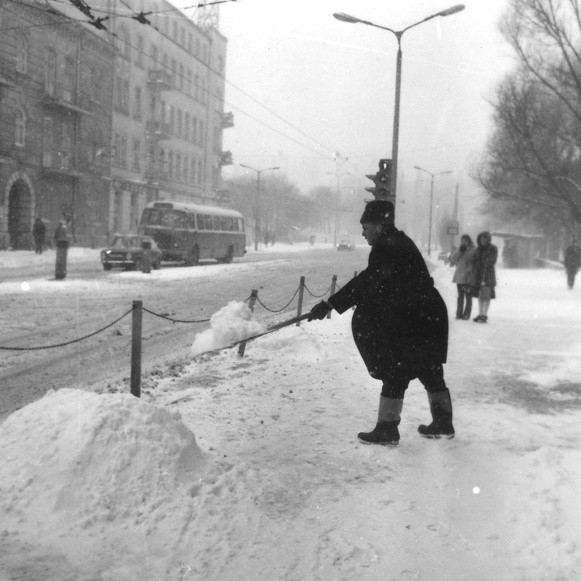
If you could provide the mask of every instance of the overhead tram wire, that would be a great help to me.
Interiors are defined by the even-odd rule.
[[[303,148],[314,153],[323,158],[328,160],[329,156],[319,150],[307,145],[288,135],[276,129],[267,123],[259,119],[253,115],[223,99],[221,100],[230,107],[284,138],[288,139]],[[39,26],[57,26],[63,24],[73,23],[92,24],[91,20],[70,17],[64,14],[58,14],[36,6],[30,5],[30,7],[50,14],[56,18],[62,18],[62,22],[57,22],[40,25],[29,25],[20,27],[0,28],[0,32],[9,30],[33,28]],[[238,87],[226,79],[226,82],[292,128],[317,145],[331,153],[332,150],[323,145],[282,117]],[[187,81],[186,75],[182,75],[166,66],[166,67],[159,61],[154,60],[146,51],[140,49],[124,39],[122,39],[114,32],[107,30],[107,33],[120,40],[152,62],[163,69]],[[197,87],[213,98],[218,99],[208,88],[201,86]],[[215,74],[219,74],[218,71],[213,70],[207,63],[203,63]],[[8,0],[14,4],[19,4],[24,5],[16,0]],[[159,29],[151,24],[154,29],[163,34]],[[21,15],[9,10],[8,11],[20,17]],[[349,158],[345,158],[347,162]]]

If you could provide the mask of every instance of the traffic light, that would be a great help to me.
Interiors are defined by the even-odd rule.
[[[391,196],[391,181],[392,159],[379,159],[379,171],[375,174],[366,174],[366,177],[374,181],[375,187],[364,188],[366,191],[371,192],[376,200],[389,200]]]

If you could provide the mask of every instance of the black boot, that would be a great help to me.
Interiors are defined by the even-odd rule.
[[[428,392],[428,396],[433,422],[429,425],[420,425],[417,430],[423,437],[430,438],[439,438],[444,437],[450,439],[454,437],[455,433],[452,421],[452,405],[449,391],[447,388],[445,391],[433,392]]]
[[[366,433],[362,432],[358,434],[358,437],[363,443],[385,445],[397,445],[400,438],[398,427],[400,420],[400,416],[403,405],[403,399],[394,399],[381,396],[380,400],[378,416],[378,421],[374,429],[370,432]]]

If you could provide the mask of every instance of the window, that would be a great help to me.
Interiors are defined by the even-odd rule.
[[[141,146],[141,143],[139,139],[133,139],[133,160],[132,169],[135,171],[140,171]]]
[[[165,101],[163,100],[161,100],[161,121],[164,125],[166,121],[166,115],[167,105]]]
[[[199,144],[202,145],[203,145],[204,141],[204,124],[203,120],[200,119],[199,122]]]
[[[199,99],[199,76],[197,73],[194,77],[194,98],[197,102]]]
[[[45,117],[43,120],[43,150],[42,165],[45,167],[51,167],[52,165],[53,145],[54,141],[53,124],[53,119],[49,117]]]
[[[185,183],[189,182],[188,181],[189,175],[189,158],[188,156],[184,156],[183,165],[183,173],[182,178]]]
[[[176,89],[178,85],[177,70],[177,63],[176,59],[171,59],[171,66],[172,86]]]
[[[206,103],[207,99],[206,82],[202,77],[201,81],[200,96],[200,100],[202,103]]]
[[[200,161],[198,161],[197,168],[197,181],[198,185],[202,185],[203,181],[203,171],[202,162]]]
[[[193,116],[192,121],[192,139],[193,143],[197,143],[198,141],[198,120],[196,116]]]
[[[46,51],[45,74],[45,89],[48,95],[55,96],[56,90],[57,68],[57,54],[55,50],[51,48],[47,48]]]
[[[176,156],[175,172],[175,176],[176,180],[180,181],[182,177],[182,158],[180,153],[177,153]]]
[[[156,68],[158,64],[159,65],[158,61],[159,57],[159,50],[157,46],[152,44],[151,47],[151,58],[153,67]]]
[[[74,91],[75,85],[75,59],[71,56],[67,56],[65,59],[63,86],[63,91],[62,98],[66,101],[72,102],[73,98]]]
[[[143,68],[144,64],[144,60],[143,56],[144,52],[144,39],[142,36],[138,36],[137,39],[137,45],[136,64],[138,67]]]
[[[178,82],[179,90],[183,91],[184,87],[184,66],[181,64],[179,64],[179,71]]]
[[[142,94],[141,87],[135,87],[134,111],[134,119],[141,120],[142,116]]]
[[[181,109],[177,109],[177,136],[181,138],[182,136],[183,113]]]
[[[117,41],[117,47],[121,56],[127,59],[131,59],[131,48],[129,42],[129,34],[125,26],[122,25],[118,27],[116,39]]]
[[[175,109],[173,105],[170,105],[169,109],[170,115],[169,123],[171,136],[175,134]]]
[[[173,152],[170,151],[168,157],[168,170],[169,178],[173,180],[174,174],[174,157]]]
[[[24,147],[25,142],[26,117],[23,109],[17,106],[15,113],[15,145],[17,146]]]
[[[185,113],[184,132],[184,140],[189,141],[190,135],[190,115],[189,113]]]
[[[212,216],[206,215],[204,215],[204,229],[207,230],[213,230],[213,225]]]
[[[72,169],[72,165],[74,146],[74,125],[70,122],[63,122],[62,131],[62,135],[60,157],[60,167],[67,170]]]
[[[127,162],[127,137],[115,132],[113,142],[113,161],[114,165],[122,168],[126,168]]]
[[[17,40],[16,67],[17,72],[25,74],[27,72],[28,54],[29,47],[28,46],[28,39],[23,35],[18,35]]]
[[[200,214],[198,214],[197,217],[197,229],[199,230],[203,230],[204,228],[204,216]]]
[[[192,73],[191,69],[187,69],[186,78],[186,93],[188,96],[192,96]]]
[[[196,184],[196,169],[197,165],[195,159],[191,159],[191,163],[190,180],[192,184]]]

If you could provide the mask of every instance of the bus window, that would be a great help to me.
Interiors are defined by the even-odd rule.
[[[218,231],[220,230],[220,218],[217,216],[213,216],[213,230]]]
[[[207,230],[213,230],[212,221],[212,217],[208,215],[204,215],[204,229]]]
[[[190,230],[195,230],[196,228],[196,215],[194,214],[189,214],[188,217],[188,225]]]
[[[178,229],[186,229],[187,227],[187,214],[184,212],[179,211],[175,211],[174,214],[174,227]]]
[[[198,214],[197,217],[197,229],[200,230],[204,230],[204,216],[200,214]]]
[[[155,209],[145,209],[142,216],[141,225],[161,225],[162,219],[162,211]]]
[[[240,218],[238,218],[238,231],[243,232],[244,232],[244,224],[242,219]]]
[[[232,231],[233,229],[233,220],[231,217],[227,217],[226,220],[226,228],[224,228],[228,231]]]
[[[225,231],[229,230],[228,229],[227,225],[227,221],[225,217],[221,217],[219,220],[220,226],[220,230]]]

